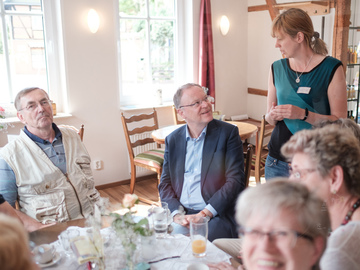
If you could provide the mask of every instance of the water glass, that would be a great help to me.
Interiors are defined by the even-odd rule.
[[[155,232],[156,238],[166,238],[168,227],[168,207],[167,203],[163,202],[161,202],[161,207],[153,207],[152,210],[152,215],[153,227]]]
[[[190,220],[190,236],[191,240],[192,252],[194,257],[204,257],[206,254],[206,246],[208,234],[208,220],[204,217],[194,217],[194,218]]]
[[[59,239],[62,246],[65,251],[65,253],[67,257],[71,257],[72,255],[71,244],[72,240],[79,236],[80,234],[79,230],[77,229],[68,229],[64,231],[59,235]]]

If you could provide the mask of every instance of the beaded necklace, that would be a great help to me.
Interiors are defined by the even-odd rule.
[[[348,212],[343,221],[341,225],[345,225],[350,221],[354,211],[358,208],[359,208],[360,204],[360,199],[358,199],[353,205],[351,208]]]

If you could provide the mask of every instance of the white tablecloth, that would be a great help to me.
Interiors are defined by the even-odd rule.
[[[195,262],[212,263],[224,261],[230,262],[230,256],[208,241],[207,246],[207,253],[205,257],[201,258],[195,258],[192,254],[190,240],[190,238],[186,236],[177,234],[169,236],[165,239],[157,239],[152,249],[151,258],[147,261],[152,261],[159,260],[165,257],[180,256],[180,258],[169,259],[155,263],[151,263],[151,270],[161,269],[174,270],[181,270],[186,269],[189,264]],[[104,240],[106,270],[115,270],[124,268],[125,258],[124,251],[119,241],[115,236],[113,231],[110,227],[100,230]],[[73,256],[70,258],[65,256],[64,251],[59,240],[51,243],[55,247],[57,252],[62,256],[61,260],[57,263],[51,266],[46,267],[46,269],[73,270],[87,270],[87,264],[79,265]],[[139,246],[136,259],[143,262],[139,242]],[[78,228],[82,234],[85,234],[87,228]]]

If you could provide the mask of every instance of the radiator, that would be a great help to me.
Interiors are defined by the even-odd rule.
[[[134,153],[135,156],[140,153],[153,149],[157,147],[156,143],[152,143],[154,144],[148,144],[141,146],[139,146],[133,149]],[[151,132],[145,132],[143,133],[130,136],[131,143],[137,140],[151,137]],[[136,176],[142,176],[151,174],[153,172],[142,167],[136,166]],[[131,175],[131,170],[130,159],[128,156],[128,163],[129,175]]]

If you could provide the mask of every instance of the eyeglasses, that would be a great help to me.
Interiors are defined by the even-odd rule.
[[[44,108],[50,107],[52,103],[52,101],[47,99],[45,100],[41,100],[39,103],[35,102],[30,102],[23,108],[17,111],[21,111],[25,109],[28,111],[33,111],[37,108],[39,104]]]
[[[205,96],[202,100],[199,100],[195,102],[192,104],[187,105],[179,106],[179,108],[188,107],[198,108],[202,103],[203,102],[208,102],[210,101],[210,97],[209,96]]]
[[[294,170],[294,169],[290,167],[289,172],[290,172],[290,176],[294,178],[295,179],[300,180],[300,179],[305,177],[308,174],[316,171],[317,169],[314,168],[310,169],[303,169],[299,170],[301,169]]]
[[[239,232],[240,235],[244,237],[244,240],[247,239],[252,243],[255,243],[260,240],[265,236],[268,236],[270,241],[273,241],[275,244],[280,245],[285,247],[289,247],[293,248],[296,244],[297,238],[303,238],[313,242],[314,238],[312,236],[305,234],[292,230],[273,230],[269,232],[264,232],[259,230],[246,227],[240,227]]]

